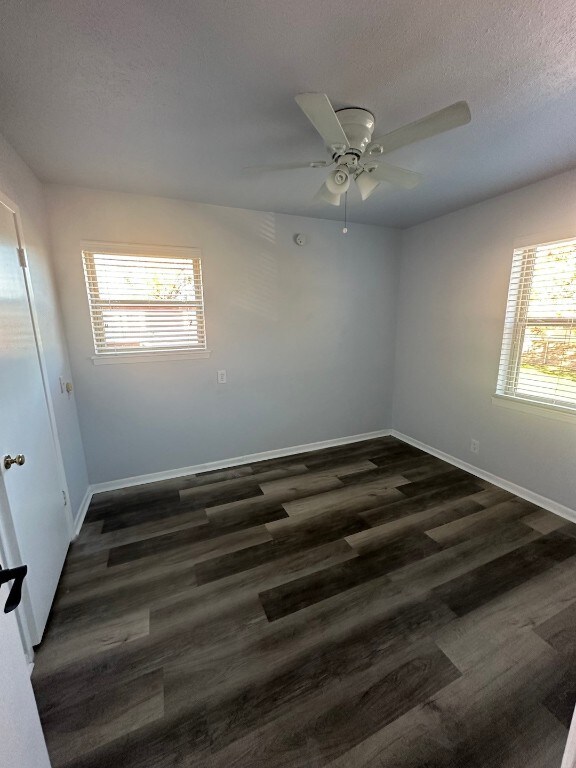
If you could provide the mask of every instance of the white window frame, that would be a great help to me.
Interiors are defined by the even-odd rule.
[[[513,264],[509,288],[496,392],[492,399],[493,404],[509,407],[519,411],[536,414],[549,418],[574,422],[576,418],[576,403],[560,403],[544,396],[532,396],[516,393],[516,383],[518,379],[524,338],[526,327],[539,325],[546,326],[555,325],[573,328],[576,324],[576,307],[573,319],[528,317],[525,298],[529,295],[531,288],[531,274],[533,263],[528,256],[528,252],[540,248],[559,246],[576,243],[576,236],[553,239],[547,239],[542,242],[518,245],[514,249]]]
[[[123,351],[99,352],[97,348],[93,318],[92,299],[88,285],[85,279],[92,337],[94,346],[94,354],[91,358],[94,365],[136,363],[159,362],[209,358],[211,353],[207,346],[203,348],[189,348],[173,350],[167,349],[154,349],[143,351]],[[206,318],[203,283],[202,278],[202,258],[200,249],[191,247],[147,245],[93,241],[82,241],[81,246],[83,266],[85,262],[85,254],[124,255],[145,257],[195,259],[199,261],[201,288],[202,313],[204,324]],[[206,344],[206,334],[204,336]]]

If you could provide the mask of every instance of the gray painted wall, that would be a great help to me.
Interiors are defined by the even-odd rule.
[[[396,306],[398,233],[374,226],[352,225],[346,237],[336,222],[204,205],[175,200],[50,185],[47,196],[55,260],[90,478],[95,483],[388,428],[391,422],[392,372]],[[213,353],[210,359],[94,366],[92,361],[93,347],[81,259],[81,240],[195,246],[202,249],[208,344]],[[228,384],[216,384],[216,370],[226,368]],[[294,244],[293,235],[304,232],[308,243],[302,248]]]
[[[423,442],[567,506],[576,509],[576,421],[558,421],[493,405],[490,399],[495,390],[513,248],[518,239],[539,242],[576,235],[576,172],[567,173],[476,205],[403,232],[395,368],[393,424],[396,429]],[[480,456],[470,453],[471,436],[480,440]]]
[[[0,135],[0,190],[18,206],[20,211],[29,263],[29,269],[34,293],[53,404],[73,514],[78,511],[87,489],[88,481],[86,465],[74,395],[61,394],[59,378],[70,379],[71,375],[49,254],[49,244],[45,205],[42,185],[8,143]]]

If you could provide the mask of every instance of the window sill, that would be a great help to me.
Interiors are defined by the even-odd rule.
[[[494,405],[501,406],[515,410],[547,418],[575,423],[576,421],[576,409],[553,405],[498,394],[492,395],[492,402]]]
[[[181,361],[192,359],[205,359],[210,357],[212,351],[206,350],[196,351],[160,352],[113,354],[92,356],[91,358],[94,365],[159,362]]]

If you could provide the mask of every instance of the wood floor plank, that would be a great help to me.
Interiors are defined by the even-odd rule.
[[[429,477],[437,473],[440,467],[451,468],[433,457],[411,456],[407,457],[395,458],[391,460],[379,460],[369,461],[374,466],[373,470],[351,473],[342,478],[344,484],[350,485],[397,475],[401,475],[407,480],[412,481]]]
[[[539,705],[564,675],[565,668],[554,651],[532,633],[527,633],[510,643],[501,653],[489,658],[466,673],[434,695],[434,704],[437,709],[449,715],[458,723],[468,723],[465,731],[469,731],[472,723],[481,731],[488,732],[503,715],[513,716],[516,709],[529,708]],[[489,745],[484,745],[486,753]]]
[[[435,593],[448,604],[457,615],[463,615],[517,585],[552,567],[556,563],[576,554],[576,541],[555,533],[551,533],[510,553],[477,568],[465,575],[436,589]]]
[[[493,656],[503,653],[506,647],[527,632],[540,633],[541,625],[544,638],[548,642],[548,632],[552,631],[552,621],[561,616],[565,608],[574,604],[576,600],[575,564],[569,560],[500,595],[481,607],[457,619],[434,634],[434,640],[460,670],[466,672]],[[569,638],[575,625],[569,623],[576,618],[574,615],[565,619],[560,618],[555,626],[567,628]]]
[[[209,580],[183,595],[166,595],[156,602],[158,607],[166,607],[183,603],[189,607],[194,614],[210,606],[214,611],[226,610],[229,602],[238,600],[247,594],[257,597],[258,590],[282,584],[297,575],[302,576],[330,565],[346,561],[356,556],[354,552],[342,539],[304,549],[292,550],[278,558],[265,561],[261,564],[247,570],[238,570],[217,580]]]
[[[162,671],[158,670],[138,677],[117,688],[107,690],[98,695],[91,695],[72,705],[56,709],[42,719],[52,764],[55,768],[114,740],[118,737],[161,719],[163,715],[164,696]]]
[[[544,534],[550,533],[553,531],[561,529],[565,525],[565,521],[558,516],[548,511],[537,508],[536,510],[532,512],[522,519],[523,523]]]
[[[564,607],[544,622],[540,622],[534,631],[560,653],[572,660],[576,660],[576,594],[572,602],[568,605]]]
[[[511,493],[499,488],[495,488],[491,489],[486,489],[478,493],[471,496],[471,498],[479,503],[486,508],[491,507],[502,502],[511,500],[513,498],[517,498]]]
[[[142,728],[123,734],[113,741],[74,759],[67,760],[64,765],[69,768],[206,768],[210,759],[210,744],[205,719],[198,713],[194,718],[174,722],[162,719]]]
[[[568,731],[570,727],[575,710],[576,702],[576,671],[572,668],[567,668],[561,678],[543,701],[544,705]]]
[[[334,762],[328,768],[374,768],[381,766],[402,766],[406,768],[419,768],[430,765],[440,768],[498,768],[502,765],[519,766],[515,759],[526,743],[533,751],[545,731],[554,733],[556,750],[562,749],[565,730],[557,728],[538,702],[542,692],[553,687],[561,672],[554,652],[534,636],[526,635],[510,644],[506,654],[498,654],[446,686],[427,700],[366,740]],[[536,728],[536,723],[545,724],[546,728]],[[419,739],[415,747],[411,746],[414,739]],[[548,742],[546,752],[552,746]]]
[[[215,483],[238,477],[244,477],[253,474],[253,467],[249,464],[245,464],[225,469],[219,469],[196,473],[193,477],[192,481],[189,483],[189,487],[205,484]]]
[[[236,520],[242,519],[248,514],[253,514],[257,512],[276,511],[281,508],[285,509],[283,504],[293,499],[311,499],[318,495],[322,495],[336,488],[340,489],[343,485],[337,477],[322,477],[315,482],[313,489],[309,487],[301,490],[297,489],[269,492],[256,498],[243,499],[220,504],[207,508],[207,513],[210,520],[219,525],[228,524]]]
[[[140,531],[144,534],[148,532],[154,533],[176,528],[180,526],[184,527],[207,522],[207,517],[204,509],[186,509],[186,504],[178,503],[166,508],[156,507],[151,511],[138,508],[127,512],[119,512],[104,521],[103,533],[115,534],[123,529],[127,529],[130,535],[138,535]],[[118,537],[108,536],[108,541],[119,541]]]
[[[315,740],[323,760],[325,761],[342,752],[351,744],[358,743],[384,726],[389,722],[459,677],[459,673],[439,650],[431,649],[427,652],[423,651],[388,674],[365,691],[350,697],[344,706],[338,706],[329,710],[310,725],[306,732]]]
[[[434,490],[440,488],[444,488],[458,482],[468,480],[470,476],[463,470],[455,468],[450,468],[446,471],[439,473],[435,473],[431,476],[424,479],[406,483],[398,487],[402,494],[408,497],[417,496]]]
[[[542,706],[518,707],[504,718],[494,721],[489,729],[476,731],[436,711],[432,701],[410,711],[352,750],[329,764],[328,768],[416,768],[498,768],[519,768],[524,765],[533,768],[560,766],[566,735],[564,727]]]
[[[204,509],[190,512],[177,512],[144,522],[127,524],[125,520],[117,527],[105,531],[100,536],[89,541],[82,547],[85,553],[91,552],[95,553],[103,549],[109,549],[126,544],[136,543],[148,539],[174,532],[206,525],[209,521]],[[81,545],[79,541],[76,546]]]
[[[330,511],[310,517],[288,518],[266,524],[266,528],[274,540],[281,542],[300,542],[304,545],[308,545],[312,541],[319,543],[336,540],[368,529],[367,523],[360,517],[347,511]]]
[[[426,530],[426,534],[443,547],[489,531],[498,525],[522,518],[533,509],[534,505],[526,501],[518,499],[513,499],[488,508],[484,508],[480,510],[430,529]]]
[[[394,501],[402,497],[399,488],[408,481],[400,475],[393,475],[358,486],[349,486],[336,489],[329,489],[312,497],[303,498],[283,503],[284,508],[291,517],[320,514],[325,512],[347,510],[351,512],[360,512],[390,501]]]
[[[150,612],[148,608],[143,608],[138,611],[132,612],[83,630],[78,628],[73,635],[64,638],[56,636],[52,642],[52,632],[43,645],[43,653],[37,655],[35,665],[36,674],[41,675],[54,672],[59,668],[66,666],[72,662],[88,658],[92,658],[113,648],[148,636],[150,631]]]
[[[403,457],[421,455],[419,451],[411,446],[401,443],[393,438],[384,437],[373,440],[360,441],[356,443],[333,447],[299,454],[299,458],[303,461],[309,469],[319,469],[348,461],[355,461],[367,458],[386,456],[389,461],[393,457]],[[278,460],[272,460],[273,463]]]
[[[438,550],[424,535],[406,536],[393,540],[382,546],[378,552],[359,556],[345,563],[329,567],[313,574],[288,582],[280,587],[261,592],[259,596],[268,619],[272,621],[319,602],[358,585],[374,579],[396,569],[403,565],[423,558]]]
[[[270,536],[270,540],[233,552],[215,556],[209,560],[199,564],[195,568],[196,580],[199,586],[213,581],[226,578],[231,575],[258,567],[264,564],[278,560],[296,551],[297,546],[275,541]]]
[[[258,509],[255,514],[246,513],[241,520],[228,521],[228,525],[215,525],[210,521],[204,524],[144,538],[127,544],[122,544],[111,548],[108,563],[109,567],[148,557],[157,556],[175,549],[189,548],[189,557],[193,559],[195,550],[203,543],[219,539],[227,534],[240,539],[244,538],[243,531],[254,532],[254,543],[258,543],[257,539],[261,539],[262,534],[267,538],[263,528],[263,524],[270,521],[287,517],[285,512],[280,508],[271,511]]]
[[[417,644],[403,651],[404,658],[398,663],[398,658],[371,669],[369,673],[350,678],[328,697],[318,696],[314,699],[310,699],[290,716],[274,721],[216,753],[210,764],[211,768],[223,768],[227,766],[263,766],[272,764],[277,768],[302,768],[306,766],[326,764],[379,729],[458,677],[459,673],[433,645]]]
[[[372,526],[390,522],[409,515],[419,512],[448,501],[456,499],[463,499],[482,491],[482,487],[473,479],[469,478],[463,481],[406,498],[400,493],[397,498],[387,500],[387,502],[369,509],[360,511],[361,516]]]
[[[194,565],[219,557],[270,542],[272,538],[263,525],[253,528],[199,541],[194,544],[185,544],[160,551],[153,550],[145,556],[120,561],[111,565],[107,569],[79,587],[65,592],[59,591],[55,600],[59,610],[76,605],[90,605],[90,601],[100,602],[105,601],[123,604],[124,599],[136,598],[138,593],[145,592],[144,600],[162,598],[162,586],[173,583],[174,587],[165,591],[169,594],[182,586],[192,586],[196,584]]]
[[[225,481],[221,483],[195,487],[183,490],[179,492],[180,501],[187,504],[189,509],[201,509],[243,499],[250,499],[263,493],[260,487],[254,480],[252,475],[251,477]]]
[[[410,563],[388,574],[389,580],[399,588],[412,592],[421,590],[424,586],[429,589],[446,584],[466,575],[470,572],[539,539],[540,535],[518,523],[511,523],[506,526],[500,526],[494,531],[454,545],[424,559]]]
[[[345,478],[351,475],[363,475],[376,469],[376,465],[367,460],[350,463],[340,464],[336,464],[325,469],[309,471],[305,474],[298,476],[267,481],[259,483],[263,493],[278,492],[296,490],[306,490],[310,489],[313,493],[316,484],[319,480],[327,478],[337,478],[344,482]]]
[[[69,549],[59,584],[59,588],[71,588],[81,584],[99,574],[107,568],[108,555],[108,551],[104,550],[100,550],[89,554],[84,554],[76,549],[73,543]]]
[[[136,510],[141,510],[143,515],[148,513],[155,514],[157,510],[167,510],[180,503],[179,491],[175,489],[165,490],[163,482],[161,488],[156,488],[157,484],[153,483],[142,487],[142,490],[136,489],[114,491],[95,495],[92,500],[84,522],[90,523],[95,521],[102,520],[110,522],[110,513],[124,513]]]
[[[119,582],[107,593],[101,594],[97,591],[91,591],[90,596],[79,596],[75,593],[56,598],[50,623],[50,632],[56,636],[71,636],[78,631],[88,631],[104,623],[153,605],[155,601],[167,594],[181,594],[196,586],[196,577],[193,565],[186,564],[179,572],[176,583],[173,574],[168,573],[138,580],[137,584]]]
[[[459,519],[483,509],[480,503],[470,498],[462,500],[447,502],[401,518],[346,536],[345,540],[359,553],[365,553],[379,549],[384,542],[415,531],[426,532],[429,528]]]
[[[315,693],[336,676],[342,680],[360,670],[367,669],[392,652],[402,638],[405,642],[427,628],[444,624],[451,620],[452,614],[440,603],[431,601],[427,603],[414,603],[391,614],[379,622],[371,624],[368,631],[352,632],[339,642],[328,643],[319,651],[315,649],[307,654],[298,657],[297,662],[273,675],[267,677],[262,683],[243,688],[240,692],[224,701],[219,701],[207,710],[207,718],[212,744],[221,748],[247,733],[250,729],[259,727],[286,713],[291,706],[298,705],[310,694]]]
[[[357,634],[367,644],[374,633],[382,639],[382,650],[387,660],[395,652],[406,648],[412,642],[422,638],[435,626],[442,625],[453,615],[444,606],[441,611],[434,608],[439,603],[430,599],[425,589],[415,597],[395,594],[392,590],[388,596],[380,578],[348,591],[270,624],[259,625],[255,633],[247,632],[231,634],[226,641],[206,648],[206,653],[191,653],[164,668],[168,709],[179,711],[190,703],[190,691],[205,691],[220,695],[220,691],[241,691],[253,684],[264,681],[276,670],[280,671],[292,667],[299,668],[305,658],[322,658],[325,647],[342,647]],[[420,615],[412,607],[423,603],[433,608],[433,624],[425,625],[409,617]],[[384,635],[384,621],[389,629],[388,634]],[[375,661],[376,657],[371,653],[366,657]]]
[[[222,479],[216,483],[197,482],[179,491],[180,499],[185,502],[194,501],[200,502],[204,499],[211,500],[214,496],[223,495],[236,496],[236,500],[246,497],[245,492],[263,484],[294,478],[308,474],[308,468],[303,462],[288,464],[280,468],[266,470],[259,472],[250,471],[250,474]],[[203,506],[214,506],[211,502]],[[259,495],[257,492],[250,495]]]

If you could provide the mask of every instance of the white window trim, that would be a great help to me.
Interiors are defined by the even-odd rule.
[[[156,245],[133,243],[120,243],[97,241],[81,241],[81,250],[86,251],[105,254],[155,256],[175,258],[201,258],[201,251],[198,247],[178,246]]]
[[[189,350],[191,351],[171,352],[164,351],[141,353],[120,353],[93,355],[91,359],[94,365],[157,362],[181,361],[193,359],[208,359],[211,355],[211,350]]]
[[[576,419],[576,407],[565,406],[555,403],[548,403],[543,400],[524,398],[515,394],[508,394],[496,391],[492,397],[492,403],[495,405],[556,420],[572,422]],[[513,245],[513,254],[518,250],[549,245],[560,245],[566,242],[572,242],[576,239],[573,231],[569,233],[553,233],[549,232],[515,239]],[[502,367],[501,363],[504,350],[504,340],[501,345],[501,360],[498,370],[498,380],[497,387],[501,386]],[[507,358],[505,365],[510,366],[510,358],[516,353],[510,346],[506,352]],[[506,308],[506,314],[510,310],[508,293]],[[518,295],[514,300],[518,302]],[[516,313],[516,306],[513,311]]]
[[[575,423],[576,419],[576,409],[565,408],[558,405],[548,404],[538,401],[534,401],[496,393],[492,397],[492,403],[497,406],[503,407],[518,411],[556,420]]]
[[[202,254],[200,249],[196,247],[141,244],[137,243],[119,243],[107,241],[100,241],[82,240],[80,244],[82,252],[99,253],[105,254],[155,256],[171,258],[198,259],[202,260]],[[190,349],[174,351],[159,350],[155,352],[124,352],[93,354],[90,358],[94,365],[158,362],[168,362],[198,359],[208,359],[211,355],[211,349],[195,350]],[[207,303],[203,299],[204,315]]]

